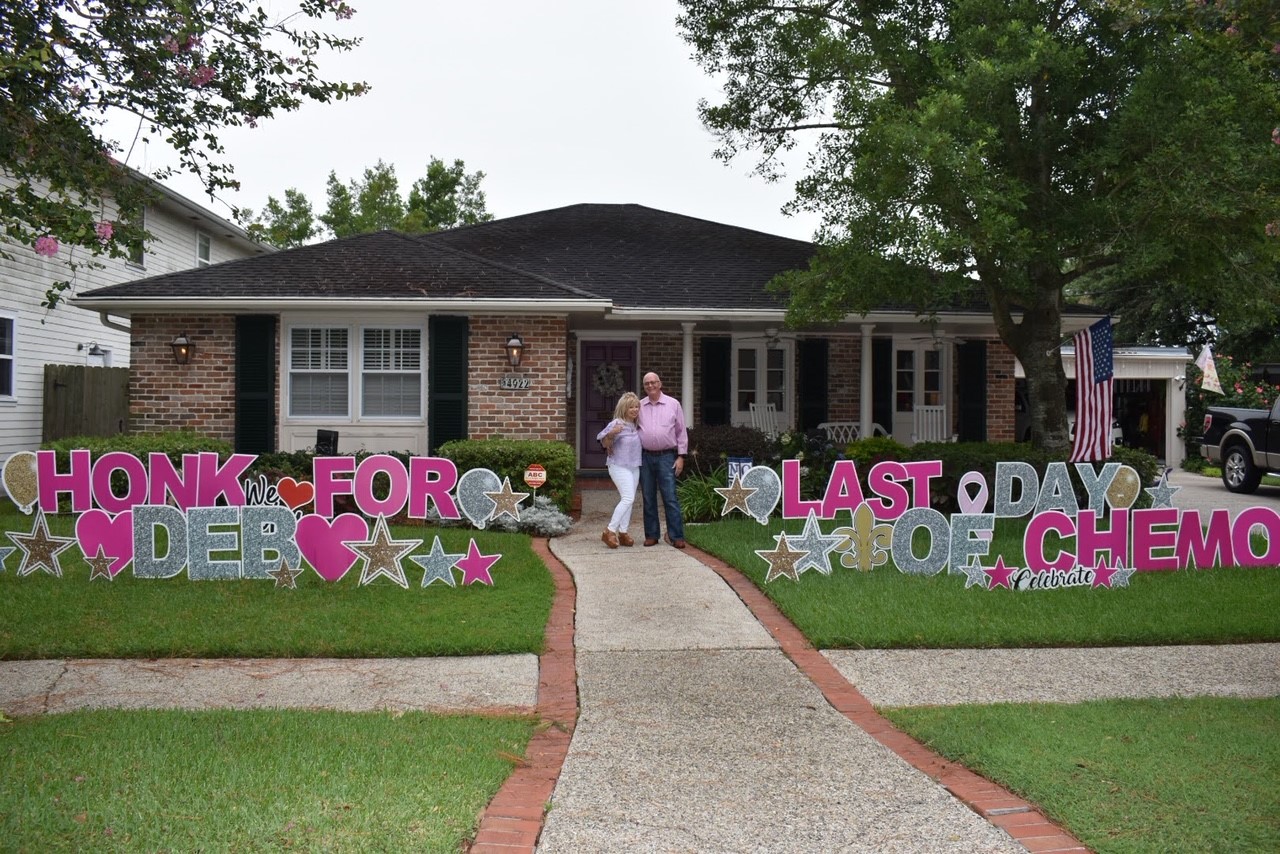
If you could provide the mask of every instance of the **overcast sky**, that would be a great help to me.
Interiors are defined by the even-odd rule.
[[[358,13],[340,28],[363,37],[364,43],[352,53],[322,59],[324,77],[370,82],[373,91],[359,99],[326,105],[308,103],[303,109],[248,130],[228,131],[222,139],[244,189],[230,200],[260,211],[268,195],[280,197],[289,186],[303,190],[319,213],[325,206],[324,184],[330,169],[346,182],[381,158],[395,165],[403,193],[423,172],[430,157],[465,160],[468,171],[483,170],[488,209],[498,218],[583,202],[638,204],[801,239],[811,239],[818,220],[810,215],[786,217],[779,210],[791,197],[797,169],[773,185],[750,172],[755,161],[748,156],[727,165],[713,157],[716,141],[698,122],[697,100],[718,97],[717,85],[694,62],[674,23],[679,10],[674,0],[462,0],[351,0]],[[228,217],[227,207],[211,203],[193,178],[169,180],[174,189]],[[163,158],[162,150],[136,150],[129,163],[145,170]]]

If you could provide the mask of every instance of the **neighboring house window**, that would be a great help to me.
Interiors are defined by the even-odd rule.
[[[15,320],[13,316],[0,315],[0,399],[12,399],[15,395]]]
[[[348,352],[349,332],[347,328],[293,328],[290,335],[289,366],[290,391],[289,415],[301,417],[349,417],[349,356]]]
[[[361,414],[370,417],[419,417],[421,413],[421,368],[422,364],[421,329],[409,329],[365,328],[363,332],[363,354],[361,380]]]
[[[145,267],[145,248],[143,239],[140,239],[129,244],[128,249],[128,262],[136,266]],[[144,207],[141,213],[139,224],[144,231],[146,228],[146,209]]]
[[[196,233],[196,267],[210,266],[211,262],[211,237],[207,234],[198,230]]]
[[[770,346],[763,344],[748,345],[738,344],[734,349],[735,409],[740,416],[750,412],[749,405],[755,403],[773,404],[783,425],[790,422],[786,416],[788,395],[788,367],[791,351],[789,342]]]

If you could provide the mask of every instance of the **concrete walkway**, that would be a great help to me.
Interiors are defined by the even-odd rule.
[[[1081,844],[1018,798],[936,755],[888,725],[872,705],[1084,700],[1099,697],[1280,694],[1280,644],[1099,650],[815,651],[742,574],[693,548],[605,548],[599,538],[616,494],[604,489],[584,491],[583,518],[568,536],[535,545],[551,567],[557,590],[543,656],[394,660],[229,660],[0,662],[0,710],[17,715],[91,707],[267,707],[535,711],[549,724],[534,737],[523,764],[486,809],[471,852],[543,852],[942,851],[1083,851]],[[1224,506],[1221,483],[1175,475],[1178,506]]]

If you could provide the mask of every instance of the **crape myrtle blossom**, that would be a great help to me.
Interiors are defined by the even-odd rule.
[[[37,254],[48,257],[53,257],[59,252],[59,244],[58,240],[50,235],[43,235],[35,240],[34,245],[34,249]]]
[[[111,240],[114,232],[113,224],[109,221],[103,220],[98,223],[95,227],[95,232],[100,242],[105,244]]]

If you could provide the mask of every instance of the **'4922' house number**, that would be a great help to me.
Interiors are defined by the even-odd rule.
[[[524,390],[530,388],[530,378],[513,375],[504,375],[499,382],[499,388],[504,389]]]

